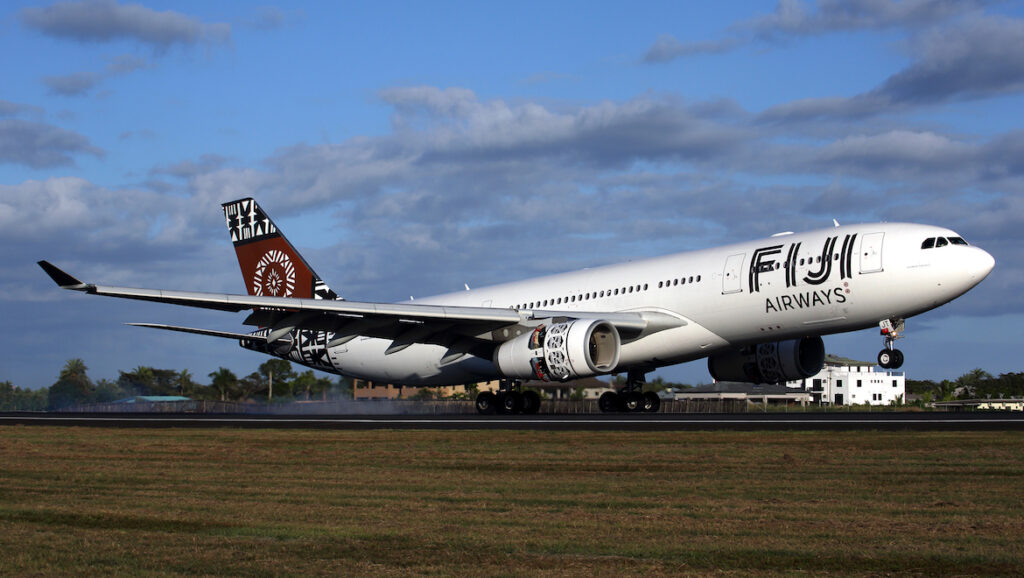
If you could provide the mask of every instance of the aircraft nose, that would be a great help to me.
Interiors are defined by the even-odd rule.
[[[970,272],[972,280],[979,282],[988,276],[989,273],[993,270],[995,262],[994,257],[982,249],[975,247],[976,253],[972,257],[970,264]]]

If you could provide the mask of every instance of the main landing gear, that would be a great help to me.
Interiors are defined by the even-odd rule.
[[[893,347],[894,341],[904,336],[902,334],[905,329],[905,319],[888,319],[884,320],[879,323],[881,334],[884,339],[884,349],[878,353],[878,365],[885,369],[896,369],[902,366],[904,361],[904,355],[900,350]]]
[[[624,412],[637,412],[656,413],[660,408],[660,399],[655,392],[642,392],[645,381],[645,372],[638,370],[628,370],[626,384],[619,392],[605,392],[599,399],[599,407],[603,413]]]
[[[517,414],[529,415],[536,414],[540,407],[541,400],[539,394],[532,390],[522,391],[521,381],[516,380],[501,380],[497,392],[483,392],[478,395],[476,401],[476,408],[478,413],[486,415],[497,413],[508,415]]]

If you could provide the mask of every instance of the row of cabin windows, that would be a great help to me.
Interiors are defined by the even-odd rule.
[[[649,290],[649,285],[645,284],[585,293],[581,295],[574,295],[525,303],[516,305],[514,309],[532,309],[536,307],[545,307],[572,303],[645,291]],[[690,283],[700,282],[702,276],[698,275],[696,277],[692,276],[679,278],[668,281],[660,281],[658,287],[660,288],[682,284],[686,284],[688,278]]]
[[[700,282],[702,277],[698,274],[696,277],[692,276],[687,277],[683,277],[659,282],[658,287],[661,288],[672,286],[676,286],[682,284]]]
[[[777,261],[773,263],[765,263],[761,265],[761,272],[765,272],[775,270],[782,268],[789,268],[789,261],[779,262]],[[810,265],[817,263],[819,265],[822,261],[822,256],[819,255],[815,257],[801,258],[799,261],[799,266]],[[833,260],[838,261],[841,255],[837,253],[832,256]]]

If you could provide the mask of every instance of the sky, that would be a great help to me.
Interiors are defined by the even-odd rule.
[[[1021,2],[886,0],[697,3],[679,2],[289,2],[278,5],[243,2],[12,1],[0,6],[0,380],[31,388],[52,385],[66,359],[83,358],[95,380],[140,366],[189,370],[201,381],[222,365],[244,376],[265,359],[231,341],[129,327],[125,322],[153,322],[238,331],[244,315],[94,297],[59,290],[34,262],[45,258],[89,283],[243,294],[244,288],[219,204],[254,196],[334,291],[353,301],[391,301],[751,239],[783,231],[813,230],[838,222],[915,222],[945,226],[994,255],[997,265],[990,277],[963,298],[909,321],[902,348],[909,379],[952,379],[978,366],[994,374],[1022,371],[1019,350],[1024,338],[1024,86],[1024,6]],[[872,361],[883,343],[876,329],[824,338],[829,353]],[[658,371],[667,380],[707,383],[706,363],[696,362]]]

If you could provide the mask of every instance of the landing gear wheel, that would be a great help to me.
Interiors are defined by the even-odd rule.
[[[495,413],[496,409],[496,396],[491,392],[481,392],[476,399],[476,408],[479,414],[490,415]]]
[[[643,411],[644,407],[644,395],[638,391],[633,391],[622,395],[622,403],[624,411],[631,412]]]
[[[521,394],[522,398],[522,402],[521,413],[525,415],[531,415],[535,414],[539,411],[541,400],[539,394],[534,391],[526,391]]]
[[[878,365],[885,369],[890,369],[892,365],[893,359],[893,351],[887,349],[879,352],[878,357]]]
[[[660,408],[661,400],[655,392],[645,392],[643,395],[644,399],[643,408],[642,410],[647,413],[657,413]]]
[[[902,352],[897,349],[891,350],[891,356],[890,365],[889,369],[896,369],[900,368],[903,364],[904,360],[904,356]]]
[[[511,392],[499,393],[497,397],[497,407],[499,412],[506,415],[510,415],[518,413],[521,411],[523,403],[521,394],[513,391]]]
[[[612,413],[620,411],[620,396],[616,392],[609,391],[602,394],[599,399],[598,403],[600,410],[604,413]]]

